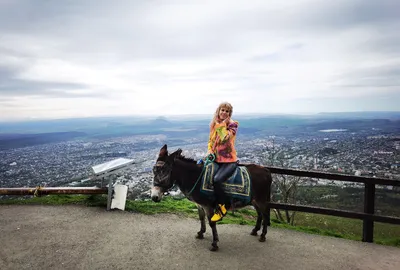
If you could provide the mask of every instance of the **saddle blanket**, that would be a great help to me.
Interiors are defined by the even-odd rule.
[[[243,201],[247,203],[250,201],[251,182],[249,172],[245,166],[238,166],[232,175],[222,185],[227,196],[235,198]],[[219,165],[213,162],[206,165],[203,177],[201,183],[201,192],[202,192],[210,196],[214,196],[213,181],[214,176],[218,169]]]

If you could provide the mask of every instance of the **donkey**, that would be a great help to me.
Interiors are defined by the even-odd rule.
[[[212,230],[213,238],[212,244],[210,250],[215,251],[219,249],[218,245],[219,239],[215,222],[210,221],[215,207],[215,201],[200,191],[201,186],[198,180],[203,170],[203,165],[198,165],[195,160],[183,157],[181,148],[168,155],[167,145],[164,145],[160,150],[156,163],[153,168],[154,179],[153,180],[153,186],[151,190],[151,197],[154,202],[160,202],[164,193],[176,185],[189,200],[195,202],[197,205],[201,227],[196,236],[199,239],[204,239],[204,234],[206,231],[205,217],[207,216],[208,222]],[[272,178],[269,170],[261,166],[253,164],[244,165],[248,170],[251,180],[250,202],[248,205],[252,204],[257,212],[258,216],[255,228],[251,231],[251,235],[257,236],[257,232],[261,229],[261,224],[263,225],[262,232],[259,239],[260,243],[266,241],[267,227],[270,223],[270,210],[269,205],[271,193],[271,188]],[[231,200],[228,193],[226,204],[227,209],[232,208],[240,208],[247,205],[237,201]]]

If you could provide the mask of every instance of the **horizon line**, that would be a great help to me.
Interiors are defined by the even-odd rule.
[[[86,116],[79,117],[75,116],[68,117],[54,118],[37,118],[35,117],[15,119],[0,119],[0,123],[24,122],[45,121],[70,120],[77,119],[84,119],[107,118],[122,118],[133,117],[137,118],[144,117],[148,118],[149,117],[154,118],[166,117],[164,118],[173,117],[212,117],[212,112],[211,114],[207,113],[194,113],[190,114],[166,114],[162,115],[158,114],[140,114],[108,115]],[[275,112],[243,113],[239,112],[233,114],[236,116],[266,116],[270,115],[291,116],[312,116],[328,114],[346,114],[369,113],[400,113],[400,110],[387,110],[385,111],[349,111],[321,112],[303,112],[281,113]]]

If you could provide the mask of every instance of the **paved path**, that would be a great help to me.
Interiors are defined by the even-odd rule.
[[[175,269],[268,269],[277,270],[304,269],[308,270],[351,269],[400,269],[400,248],[390,247],[303,233],[270,227],[266,243],[260,243],[257,238],[250,235],[251,227],[238,225],[219,225],[220,245],[219,252],[210,252],[211,236],[209,227],[204,240],[198,240],[194,237],[199,228],[198,220],[164,214],[150,216],[146,215],[119,211],[108,212],[101,208],[74,206],[0,206],[0,269]]]

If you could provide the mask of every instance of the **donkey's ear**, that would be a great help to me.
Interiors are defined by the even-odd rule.
[[[178,149],[176,152],[176,157],[180,157],[182,153],[182,149]]]
[[[182,151],[183,150],[179,149],[177,150],[173,153],[170,155],[174,158],[172,159],[175,159],[181,156]]]
[[[163,157],[168,155],[167,145],[166,144],[160,149],[159,156],[159,157]]]

